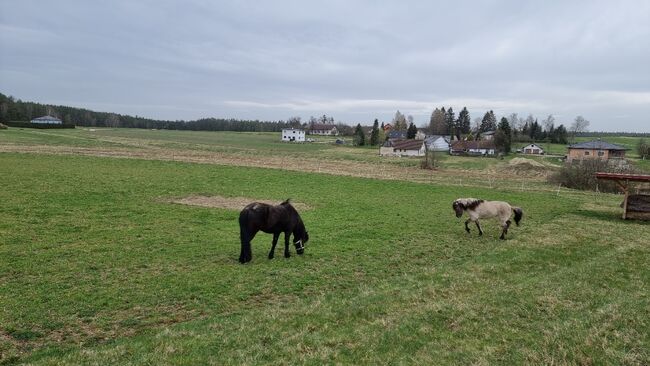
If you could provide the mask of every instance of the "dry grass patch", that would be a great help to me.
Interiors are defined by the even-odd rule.
[[[263,200],[251,198],[241,197],[204,196],[198,195],[196,196],[191,196],[183,198],[172,199],[168,202],[179,204],[204,207],[229,209],[234,210],[241,210],[247,205],[253,202],[265,203],[272,205],[276,205],[280,203],[276,200]],[[312,209],[312,207],[306,204],[299,202],[291,201],[291,204],[298,210],[303,211]]]

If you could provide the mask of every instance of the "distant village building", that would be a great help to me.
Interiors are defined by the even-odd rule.
[[[453,155],[464,155],[487,156],[491,156],[496,154],[496,146],[493,141],[489,140],[481,140],[477,141],[455,141],[451,143],[450,153]]]
[[[408,140],[387,140],[380,148],[380,156],[424,156],[426,151],[425,149],[424,140],[415,140],[412,139]]]
[[[62,124],[63,122],[59,119],[55,117],[47,115],[47,116],[38,117],[31,120],[31,123],[38,124]]]
[[[493,140],[494,136],[496,131],[490,130],[492,131],[487,131],[480,133],[480,139],[483,140]]]
[[[387,123],[385,124],[384,125],[383,129],[385,132],[390,130],[394,127],[389,123]]]
[[[428,150],[433,151],[440,151],[449,152],[450,148],[450,138],[448,137],[436,135],[426,136],[425,140]]]
[[[544,149],[538,145],[533,143],[526,146],[521,149],[522,154],[536,154],[541,155],[545,153]]]
[[[336,126],[337,125],[329,124],[318,124],[314,123],[309,131],[310,134],[315,135],[328,135],[335,136],[339,134],[338,130]]]
[[[426,138],[426,134],[425,133],[421,131],[417,131],[415,137],[413,137],[417,140],[424,140]]]
[[[567,161],[571,162],[575,160],[594,159],[608,160],[611,159],[620,159],[625,158],[625,155],[627,148],[599,140],[595,140],[571,145],[568,146]]]
[[[282,141],[289,142],[305,142],[305,131],[300,129],[283,129],[282,132]]]

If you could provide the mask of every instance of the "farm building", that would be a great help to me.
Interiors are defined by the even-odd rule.
[[[313,135],[330,135],[335,136],[339,134],[336,125],[330,124],[313,124],[308,132]]]
[[[536,144],[533,143],[523,147],[520,151],[524,154],[529,154],[540,155],[545,153],[544,149],[540,146]]]
[[[282,141],[289,142],[305,142],[305,131],[300,129],[283,129],[282,132]]]
[[[430,151],[442,151],[449,152],[450,148],[450,138],[448,137],[436,135],[432,135],[425,138],[425,142],[427,146]]]
[[[383,129],[385,132],[390,130],[394,127],[389,123],[387,123],[385,124],[384,125]]]
[[[450,149],[450,153],[453,155],[474,155],[479,156],[496,155],[496,147],[493,141],[489,140],[480,140],[478,141],[458,141],[452,142]]]
[[[47,115],[48,116],[44,116],[32,119],[30,122],[32,123],[39,124],[62,124],[61,120],[55,117]]]
[[[388,140],[380,148],[380,156],[425,156],[425,146],[423,140]]]
[[[567,161],[571,162],[574,160],[595,159],[593,158],[604,160],[625,158],[625,153],[627,149],[621,146],[609,143],[599,140],[584,142],[568,146]]]

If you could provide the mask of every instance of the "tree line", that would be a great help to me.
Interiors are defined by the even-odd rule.
[[[64,124],[72,124],[87,127],[115,127],[153,129],[217,131],[264,132],[279,132],[284,128],[296,127],[292,121],[268,121],[213,118],[206,118],[189,121],[182,121],[157,120],[136,116],[124,115],[107,112],[97,112],[86,109],[64,106],[57,106],[23,101],[0,93],[0,122],[23,121],[29,121],[35,118],[48,115],[61,119]]]

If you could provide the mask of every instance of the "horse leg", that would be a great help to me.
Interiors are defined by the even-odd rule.
[[[276,246],[277,242],[279,238],[280,233],[274,233],[273,236],[272,246],[268,256],[269,259],[273,259],[274,257],[274,253]]]
[[[251,233],[244,229],[240,229],[241,243],[241,249],[239,261],[241,263],[246,263],[252,260],[252,255],[251,242],[256,235],[257,231],[251,231]]]
[[[467,219],[465,222],[465,229],[467,233],[470,233],[470,230],[468,226],[468,223],[471,222],[471,219]]]
[[[476,220],[475,223],[479,231],[479,236],[482,236],[483,235],[483,231],[478,220]]]
[[[240,227],[240,235],[241,247],[239,259],[239,261],[241,264],[248,262],[246,253],[250,252],[250,240],[248,239],[248,235],[246,230],[242,227]]]
[[[502,235],[501,233],[500,239],[505,240],[505,235],[507,234],[509,227],[512,221],[508,220],[502,225],[503,230],[502,231]]]
[[[285,232],[285,243],[284,256],[285,258],[289,258],[290,257],[289,246],[289,241],[291,233],[292,232]]]

